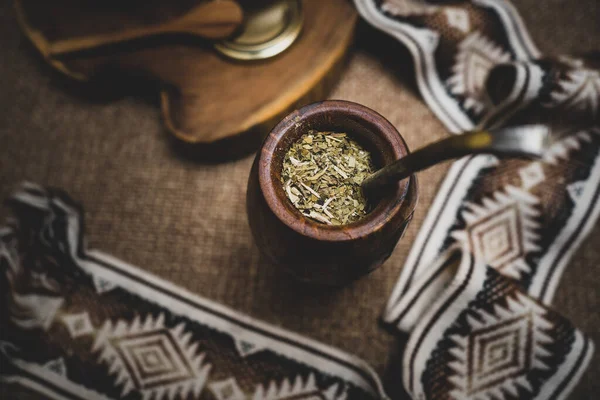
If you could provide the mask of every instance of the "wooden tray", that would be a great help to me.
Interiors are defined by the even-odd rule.
[[[122,1],[106,0],[103,7],[92,1],[62,0],[47,2],[33,0],[16,0],[16,11],[22,30],[50,65],[70,77],[82,81],[93,80],[107,70],[115,70],[159,80],[160,84],[162,114],[168,131],[181,141],[188,144],[210,145],[210,155],[232,154],[255,149],[269,129],[283,116],[297,106],[323,98],[338,76],[345,53],[351,43],[357,16],[351,2],[344,0],[304,1],[304,28],[296,43],[284,53],[272,59],[259,62],[238,62],[227,59],[214,51],[210,42],[195,37],[176,35],[145,38],[120,44],[91,49],[51,59],[45,52],[48,43],[61,39],[161,22],[179,16],[198,2],[194,1],[167,2],[154,0],[143,2],[132,0],[139,7],[122,8]]]

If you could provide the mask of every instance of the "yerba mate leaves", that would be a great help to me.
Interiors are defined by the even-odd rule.
[[[368,211],[367,202],[360,189],[360,185],[365,178],[371,174],[374,170],[370,154],[356,142],[343,133],[309,131],[291,146],[284,159],[282,171],[282,183],[288,198],[296,208],[306,216],[321,223],[332,225],[340,225],[354,222],[365,216]]]

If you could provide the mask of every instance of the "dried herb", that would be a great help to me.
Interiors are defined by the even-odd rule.
[[[306,216],[324,224],[340,225],[354,222],[365,216],[368,210],[366,201],[360,188],[362,181],[373,172],[374,168],[369,153],[344,133],[310,131],[293,144],[285,156],[282,171],[282,183],[288,198],[296,208]]]

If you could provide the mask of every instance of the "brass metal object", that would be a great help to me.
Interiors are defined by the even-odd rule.
[[[461,135],[452,136],[426,146],[384,167],[365,179],[361,185],[366,196],[376,195],[400,180],[404,179],[417,172],[446,160],[457,158],[471,154],[487,153],[504,156],[532,158],[541,157],[548,146],[550,138],[549,128],[542,125],[527,125],[523,126],[509,127],[490,130],[468,132]]]
[[[301,0],[278,0],[269,2],[267,6],[262,5],[256,8],[244,9],[244,22],[238,33],[226,40],[221,41],[215,44],[215,49],[224,55],[237,60],[259,60],[274,57],[289,48],[299,36],[303,25],[303,17]]]

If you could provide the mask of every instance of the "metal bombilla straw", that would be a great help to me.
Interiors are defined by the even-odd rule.
[[[462,157],[466,155],[486,153],[503,156],[522,158],[540,158],[549,145],[550,133],[548,128],[543,125],[525,125],[520,126],[468,132],[460,135],[452,136],[426,146],[380,169],[365,179],[361,185],[363,192],[368,199],[384,194],[385,190],[399,181],[408,177],[414,173],[428,168],[443,161]]]

